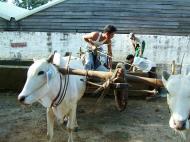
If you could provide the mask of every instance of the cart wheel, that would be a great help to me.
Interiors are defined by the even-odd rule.
[[[117,108],[120,112],[125,110],[127,105],[128,97],[128,95],[127,90],[114,89],[116,90],[114,90],[115,100],[116,106]]]

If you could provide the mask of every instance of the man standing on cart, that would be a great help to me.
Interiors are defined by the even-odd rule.
[[[92,32],[87,34],[83,36],[84,40],[88,43],[87,46],[86,58],[85,63],[85,69],[90,70],[96,70],[107,71],[112,68],[112,44],[111,40],[114,36],[115,32],[116,34],[117,29],[115,26],[111,25],[106,25],[104,28],[104,29],[103,33],[99,32]],[[107,49],[108,53],[107,54],[103,53],[103,48],[102,48],[105,43],[107,45]],[[99,58],[104,58],[103,61]]]

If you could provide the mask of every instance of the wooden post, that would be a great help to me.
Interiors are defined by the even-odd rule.
[[[171,67],[172,69],[171,73],[173,74],[171,75],[174,75],[176,71],[175,60],[173,60],[172,63]]]

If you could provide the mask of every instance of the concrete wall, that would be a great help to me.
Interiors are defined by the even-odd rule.
[[[63,56],[67,52],[72,52],[72,55],[77,56],[81,46],[84,51],[86,44],[82,39],[83,33],[77,33],[75,34],[71,33],[67,34],[63,33],[58,33],[36,32],[0,32],[0,46],[1,50],[0,55],[0,59],[11,59],[26,60],[30,60],[34,58],[38,58],[47,57],[49,53],[55,50],[59,51]],[[151,60],[160,65],[170,65],[173,59],[178,65],[181,64],[182,58],[184,54],[183,67],[183,73],[186,73],[190,69],[189,64],[190,66],[190,59],[189,61],[190,53],[190,36],[169,36],[147,35],[135,35],[139,38],[145,40],[146,44],[146,48],[144,53],[144,57],[146,57]],[[115,61],[124,61],[128,54],[132,53],[130,41],[127,34],[116,34],[113,40],[113,56]],[[163,67],[165,66],[160,66]]]

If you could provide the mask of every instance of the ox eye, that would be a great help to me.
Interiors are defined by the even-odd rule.
[[[44,71],[40,71],[39,70],[38,75],[40,75],[44,74]]]

